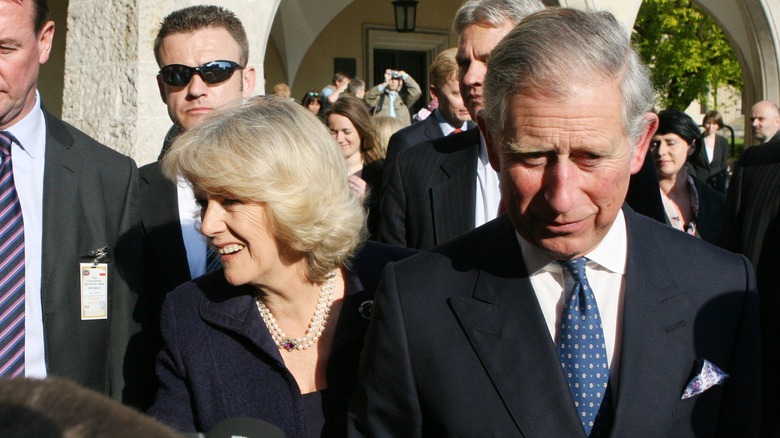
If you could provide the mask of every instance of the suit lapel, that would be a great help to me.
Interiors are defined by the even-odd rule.
[[[475,228],[476,178],[476,167],[479,150],[479,133],[468,131],[462,134],[457,134],[459,142],[452,150],[445,154],[431,188],[431,200],[432,204],[435,245],[441,244]]]
[[[72,244],[74,238],[68,234],[79,226],[74,216],[62,212],[72,210],[79,187],[79,182],[82,166],[78,147],[74,145],[74,139],[67,131],[60,121],[52,117],[44,110],[47,128],[44,171],[43,210],[43,235],[42,248],[43,252],[42,281],[42,292],[48,290],[48,282],[53,272],[55,264],[63,262],[53,255],[58,254],[63,245]],[[92,206],[98,209],[102,206]]]
[[[222,284],[212,288],[204,288],[204,290],[213,290],[221,294],[228,292],[234,294],[229,297],[215,297],[203,296],[199,308],[200,315],[203,320],[218,327],[237,334],[247,339],[267,356],[272,358],[281,366],[285,366],[282,357],[268,330],[264,327],[263,322],[257,310],[253,293],[249,286],[236,288],[225,283],[223,270],[219,269],[198,281],[215,281]]]
[[[164,177],[161,170],[161,164],[158,160],[148,171],[143,173],[141,180],[142,221],[147,238],[147,243],[159,261],[166,264],[166,272],[171,272],[171,284],[178,284],[191,278],[184,242],[181,232],[176,185]]]
[[[489,248],[489,254],[482,254],[492,267],[478,271],[474,294],[471,298],[451,298],[450,304],[474,350],[519,429],[526,436],[581,436],[583,432],[557,359],[556,351],[526,272],[511,224],[506,216],[499,219],[501,230],[493,233],[483,248]]]
[[[427,140],[434,140],[440,138],[444,136],[439,125],[434,113],[424,120],[424,134]]]
[[[614,436],[628,436],[634,431],[642,430],[648,435],[663,435],[672,426],[673,406],[662,397],[653,397],[652,394],[681,394],[684,388],[678,387],[680,380],[686,378],[678,376],[680,370],[692,368],[694,364],[679,364],[680,358],[687,357],[684,351],[677,351],[678,346],[675,340],[680,330],[687,330],[694,321],[687,321],[683,313],[687,310],[685,292],[676,284],[674,267],[668,265],[669,254],[657,244],[658,238],[654,233],[655,228],[650,226],[639,228],[637,222],[647,219],[640,218],[628,208],[624,208],[626,218],[629,247],[623,310],[623,321],[619,371],[613,431]],[[646,415],[647,409],[652,409],[653,415]],[[652,398],[652,407],[647,403]]]

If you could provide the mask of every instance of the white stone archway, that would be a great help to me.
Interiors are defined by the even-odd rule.
[[[158,22],[170,11],[202,2],[198,0],[69,0],[62,112],[64,118],[109,146],[136,159],[139,165],[155,160],[163,138],[170,124],[165,107],[160,101],[154,77],[157,69],[151,49]],[[333,20],[357,0],[210,0],[234,11],[243,21],[250,39],[250,63],[258,68],[257,94],[265,90],[263,62],[271,31],[288,81],[292,85],[312,45]],[[736,52],[742,67],[745,81],[744,106],[763,98],[780,102],[780,3],[776,0],[693,0],[713,17],[724,29]],[[543,0],[546,4],[594,10],[602,9],[611,10],[630,32],[642,0]],[[318,65],[325,77],[329,77],[330,65]],[[418,26],[425,27],[426,16],[419,15]],[[348,25],[360,28],[365,24],[358,19]],[[58,32],[65,28],[59,23]],[[376,0],[384,4],[390,0]]]

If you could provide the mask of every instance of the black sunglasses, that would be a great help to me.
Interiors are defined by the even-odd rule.
[[[243,69],[244,67],[234,61],[216,60],[201,65],[197,67],[191,67],[179,64],[173,64],[162,67],[159,73],[164,83],[173,86],[181,87],[187,85],[196,73],[200,75],[204,82],[208,84],[217,84],[225,81],[229,79],[237,69]]]

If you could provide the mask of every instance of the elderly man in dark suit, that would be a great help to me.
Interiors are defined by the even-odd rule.
[[[137,297],[141,255],[140,223],[137,206],[138,174],[133,160],[106,147],[48,113],[42,106],[36,87],[40,65],[48,61],[55,25],[50,19],[46,0],[15,1],[1,0],[0,5],[0,40],[4,48],[0,68],[0,145],[2,151],[0,233],[0,344],[0,376],[43,377],[55,374],[118,399],[124,394],[126,402],[138,402],[132,391],[140,389],[138,382],[130,382],[142,357],[128,353],[131,338],[141,328],[133,318]]]
[[[609,13],[553,9],[532,14],[511,31],[491,53],[485,85],[485,109],[478,120],[489,146],[491,165],[500,170],[502,192],[507,214],[447,244],[387,267],[377,296],[362,358],[359,387],[351,406],[350,431],[353,436],[513,436],[536,437],[618,436],[757,436],[759,409],[759,346],[757,297],[752,268],[747,260],[639,215],[623,204],[631,174],[640,170],[659,119],[651,112],[654,96],[647,72],[621,26]]]
[[[777,280],[777,274],[780,270],[780,139],[746,149],[736,167],[729,186],[721,245],[725,248],[746,255],[755,266],[759,293],[762,330],[761,334],[764,354],[763,396],[764,402],[762,435],[768,437],[780,437],[780,378],[775,370],[776,365],[780,359],[780,320],[777,316],[780,306],[780,287]]]

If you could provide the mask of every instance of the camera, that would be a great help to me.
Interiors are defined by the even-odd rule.
[[[394,79],[399,79],[401,78],[401,74],[397,71],[392,71],[391,74],[391,78]]]

